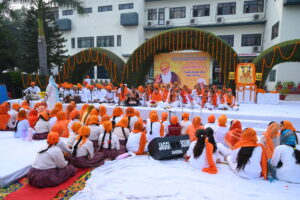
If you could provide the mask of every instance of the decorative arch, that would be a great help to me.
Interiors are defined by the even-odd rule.
[[[112,83],[114,84],[118,84],[124,80],[119,78],[122,77],[122,73],[125,63],[120,57],[110,51],[100,48],[91,48],[82,51],[68,58],[65,63],[62,67],[58,74],[58,81],[61,82],[67,81],[73,83],[81,83],[83,80],[85,75],[89,70],[92,67],[96,65],[104,67],[107,71]]]
[[[257,82],[258,87],[261,88],[265,83],[269,73],[274,66],[281,63],[288,62],[300,62],[300,39],[295,39],[297,40],[291,40],[279,43],[269,48],[264,51],[257,57],[253,60],[254,65],[255,64],[257,73],[262,73],[262,77],[261,81]]]
[[[241,62],[235,50],[226,42],[212,33],[196,28],[184,28],[176,28],[161,33],[153,37],[138,47],[132,54],[124,67],[124,71],[122,74],[122,80],[126,80],[129,85],[139,85],[144,83],[151,66],[153,64],[155,54],[185,50],[195,50],[207,52],[219,63],[222,71],[222,81],[228,86],[234,84],[234,82],[229,80],[229,72],[235,72],[235,65]]]

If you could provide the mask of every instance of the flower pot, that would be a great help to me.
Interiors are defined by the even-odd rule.
[[[280,100],[285,100],[286,96],[287,95],[284,95],[280,94],[279,97]]]
[[[294,87],[292,85],[288,85],[288,89],[292,90],[291,89]]]

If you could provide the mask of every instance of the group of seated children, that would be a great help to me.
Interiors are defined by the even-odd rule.
[[[190,121],[189,113],[182,113],[182,122],[175,116],[170,117],[164,111],[159,118],[157,111],[153,110],[149,113],[149,118],[144,120],[140,117],[140,113],[131,107],[125,108],[115,107],[110,117],[107,112],[105,106],[101,105],[98,109],[91,105],[84,104],[80,110],[76,110],[76,104],[72,101],[64,113],[61,103],[57,103],[52,111],[47,110],[47,104],[43,103],[30,110],[26,104],[20,105],[15,117],[15,137],[38,140],[46,139],[47,143],[38,153],[36,158],[28,175],[29,182],[36,187],[49,187],[57,185],[65,181],[75,173],[77,168],[91,168],[100,166],[107,160],[118,159],[127,152],[131,155],[143,155],[147,150],[147,146],[154,138],[184,135],[188,135],[191,140],[191,144],[185,156],[191,166],[204,172],[214,174],[218,172],[218,163],[227,162],[234,173],[244,178],[257,178],[261,177],[280,180],[295,183],[300,183],[300,149],[295,129],[290,121],[283,121],[279,124],[272,121],[263,135],[258,136],[255,130],[251,128],[242,129],[242,123],[238,120],[232,120],[228,128],[226,115],[220,115],[217,120],[213,114],[208,117],[208,123],[203,125],[200,117],[196,116]],[[0,106],[0,110],[5,108],[8,112],[11,106],[6,103]],[[19,106],[13,105],[12,110]],[[32,131],[32,136],[28,133]],[[6,120],[7,125],[9,120]]]

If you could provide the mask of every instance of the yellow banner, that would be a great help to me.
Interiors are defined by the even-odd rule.
[[[198,83],[203,83],[207,86],[209,84],[210,74],[210,55],[205,52],[188,52],[186,53],[165,53],[159,54],[154,57],[154,83],[163,84],[173,84],[177,82],[181,85],[186,85],[190,88],[192,88]]]

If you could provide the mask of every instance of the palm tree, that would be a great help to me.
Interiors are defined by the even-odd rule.
[[[44,30],[43,14],[42,9],[46,6],[54,6],[71,8],[77,10],[78,14],[82,14],[84,13],[83,2],[80,0],[9,0],[13,2],[34,6],[37,9],[38,13],[38,48],[39,62],[40,74],[43,75],[48,75],[47,58],[47,47]]]

